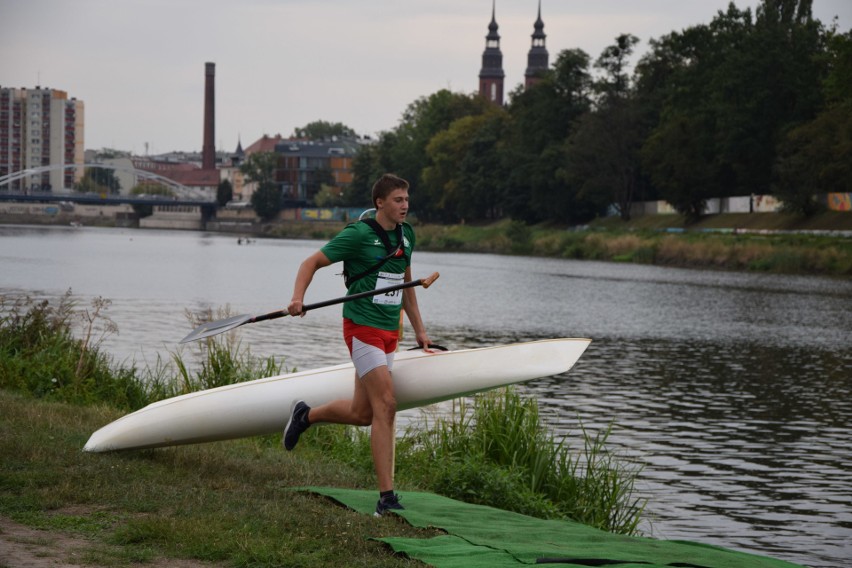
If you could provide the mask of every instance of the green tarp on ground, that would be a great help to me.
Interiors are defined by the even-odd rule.
[[[376,538],[392,547],[394,551],[439,568],[471,567],[496,568],[551,562],[556,566],[578,567],[593,566],[611,566],[615,568],[653,568],[657,567],[708,568],[803,568],[798,565],[778,560],[685,541],[665,541],[648,538],[619,536],[570,521],[542,520],[485,506],[468,504],[429,493],[406,493],[402,502],[406,508],[398,514],[415,527],[440,529],[448,534],[428,539],[398,538]],[[377,500],[375,491],[328,488],[308,488],[307,490],[330,498],[356,511],[366,514],[373,514]]]

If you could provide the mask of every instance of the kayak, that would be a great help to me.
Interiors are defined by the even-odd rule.
[[[87,452],[101,452],[209,442],[281,432],[289,419],[292,402],[303,399],[310,407],[352,396],[355,372],[351,363],[269,377],[186,394],[156,402],[106,425],[93,433],[83,449]],[[568,372],[590,344],[590,339],[562,338],[461,350],[428,352],[421,350],[396,353],[392,374],[398,410],[416,408],[513,384]]]

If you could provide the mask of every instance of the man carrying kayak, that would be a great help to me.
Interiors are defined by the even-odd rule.
[[[284,431],[283,444],[288,451],[295,447],[302,433],[314,423],[336,423],[371,427],[371,447],[380,494],[375,514],[380,516],[386,511],[403,509],[393,488],[394,423],[396,404],[391,372],[399,335],[400,309],[404,310],[413,328],[418,344],[427,348],[431,344],[419,311],[414,287],[344,303],[343,312],[343,334],[357,373],[352,399],[341,399],[313,408],[298,400],[291,410],[291,417]],[[376,211],[375,220],[361,221],[349,225],[318,251],[303,261],[297,273],[292,298],[287,310],[291,316],[304,315],[303,309],[305,293],[318,269],[343,261],[348,295],[369,291],[411,281],[410,261],[415,242],[414,230],[405,220],[409,207],[408,182],[392,174],[385,174],[372,185],[372,200]]]

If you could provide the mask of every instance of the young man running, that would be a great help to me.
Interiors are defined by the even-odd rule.
[[[394,422],[396,403],[391,373],[397,343],[401,308],[405,312],[414,330],[418,344],[427,347],[431,344],[421,317],[414,288],[347,302],[343,309],[343,333],[356,370],[354,393],[352,399],[340,399],[311,409],[302,400],[295,403],[285,430],[283,444],[288,451],[294,448],[300,436],[310,425],[318,423],[336,423],[371,427],[371,448],[380,494],[376,510],[378,517],[388,510],[403,508],[393,490]],[[405,220],[409,208],[408,182],[391,174],[384,174],[372,187],[372,200],[376,209],[375,224],[360,222],[349,225],[318,251],[302,262],[296,277],[292,299],[287,309],[289,314],[304,316],[303,307],[305,293],[316,271],[333,263],[343,261],[349,295],[411,281],[410,261],[415,242],[414,230]]]

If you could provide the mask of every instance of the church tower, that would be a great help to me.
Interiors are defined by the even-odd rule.
[[[505,75],[502,66],[502,53],[500,47],[500,38],[496,21],[496,0],[494,0],[492,8],[492,19],[489,25],[489,32],[486,38],[486,47],[482,56],[482,67],[479,74],[479,93],[490,101],[498,105],[503,106],[504,79]]]
[[[549,56],[545,44],[546,35],[543,30],[544,24],[541,18],[541,0],[539,0],[538,17],[534,25],[531,47],[528,53],[528,65],[525,74],[525,90],[539,82],[543,74],[548,70],[549,62]]]

